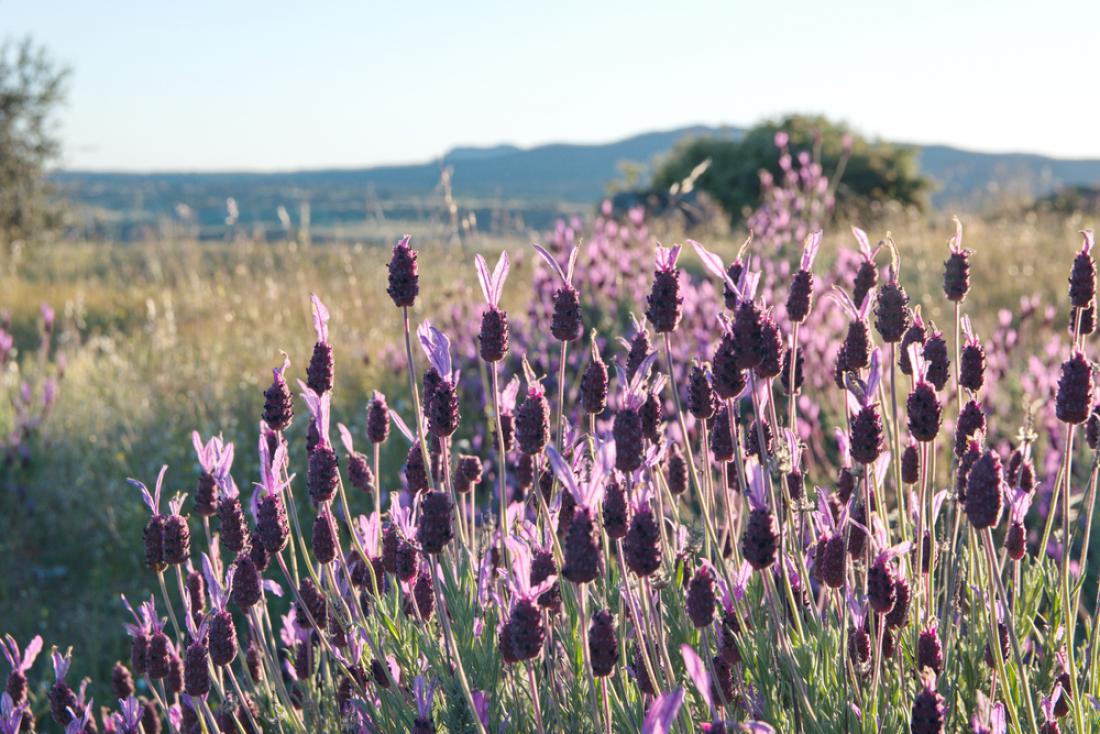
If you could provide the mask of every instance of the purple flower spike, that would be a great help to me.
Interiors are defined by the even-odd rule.
[[[672,691],[664,694],[655,699],[646,714],[641,730],[642,734],[667,734],[671,729],[681,707],[685,693],[681,686]]]
[[[809,235],[806,239],[800,265],[801,269],[807,271],[811,270],[815,259],[820,248],[823,235],[823,230],[817,230]]]
[[[479,281],[483,295],[488,305],[492,307],[499,306],[505,281],[510,269],[510,263],[507,251],[502,251],[496,266],[491,274],[483,256],[479,254],[475,255],[475,264]]]

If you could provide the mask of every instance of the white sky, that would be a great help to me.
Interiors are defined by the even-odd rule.
[[[446,2],[322,0],[315,2],[213,2],[0,0],[0,38],[31,34],[74,70],[69,104],[61,113],[65,167],[146,170],[284,169],[428,160],[457,144],[596,142],[695,123],[746,125],[787,111],[824,112],[872,135],[909,142],[941,142],[981,150],[1023,150],[1068,157],[1100,157],[1100,2],[939,0],[878,2],[862,0],[763,2]]]

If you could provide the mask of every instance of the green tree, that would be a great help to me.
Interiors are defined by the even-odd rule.
[[[68,69],[55,63],[46,51],[28,38],[17,42],[7,41],[0,45],[0,241],[10,242],[27,236],[57,223],[59,210],[50,202],[50,190],[45,178],[46,167],[60,155],[60,146],[53,117],[54,110],[65,100]]]
[[[922,208],[930,185],[928,180],[919,175],[914,148],[872,141],[852,132],[845,124],[835,123],[821,116],[792,115],[777,121],[768,121],[754,127],[739,139],[708,137],[691,139],[681,144],[659,166],[651,182],[653,192],[666,192],[707,158],[711,163],[695,185],[720,204],[736,225],[759,202],[761,189],[759,172],[766,169],[779,177],[779,156],[775,143],[775,134],[781,130],[789,134],[792,155],[804,150],[816,151],[827,176],[834,176],[842,160],[846,162],[836,192],[838,211],[865,216],[882,203],[891,202]]]

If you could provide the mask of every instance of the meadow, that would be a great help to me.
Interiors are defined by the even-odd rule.
[[[732,604],[742,624],[693,625],[681,591],[711,562],[726,585],[743,570],[737,541],[723,558],[706,515],[717,508],[710,461],[700,464],[687,497],[669,497],[666,457],[648,462],[635,480],[673,504],[661,519],[661,554],[654,580],[619,565],[628,554],[600,534],[606,565],[587,602],[607,605],[619,631],[610,676],[592,682],[582,584],[559,578],[565,610],[547,617],[532,662],[505,665],[498,651],[497,617],[480,613],[480,556],[494,532],[495,402],[477,340],[483,302],[473,256],[509,253],[511,266],[500,307],[514,316],[512,352],[503,363],[502,384],[520,369],[524,354],[544,380],[554,420],[549,448],[574,457],[580,485],[596,474],[598,447],[619,442],[608,413],[587,425],[579,410],[591,328],[611,374],[611,405],[618,411],[624,390],[612,366],[644,317],[657,246],[685,241],[679,225],[645,220],[573,222],[535,236],[562,262],[579,242],[578,286],[584,338],[572,343],[564,383],[558,378],[559,345],[548,332],[556,277],[526,241],[474,240],[462,245],[413,240],[421,275],[411,328],[428,318],[451,338],[462,424],[449,441],[454,452],[479,454],[487,469],[476,495],[485,511],[475,532],[465,517],[439,559],[448,605],[463,675],[451,676],[454,636],[438,620],[410,625],[401,584],[387,584],[373,618],[364,603],[362,636],[384,647],[402,673],[389,689],[351,675],[361,662],[336,655],[328,644],[305,643],[321,659],[290,693],[271,679],[279,660],[246,685],[259,709],[222,729],[311,730],[341,718],[355,731],[440,731],[639,730],[648,711],[650,731],[769,725],[780,731],[899,731],[910,724],[914,699],[929,691],[918,667],[917,614],[953,620],[961,633],[944,641],[951,667],[938,683],[951,732],[999,710],[981,698],[1005,703],[1011,732],[1043,724],[1040,697],[1050,697],[1057,676],[1058,616],[1065,612],[1058,558],[1044,552],[1051,489],[1064,477],[1052,414],[1060,367],[1073,343],[1065,285],[1087,221],[1073,217],[963,217],[972,284],[962,307],[985,346],[990,367],[981,399],[989,424],[980,437],[1007,464],[1025,429],[1038,476],[1023,569],[1000,556],[1021,650],[996,652],[992,674],[983,662],[987,618],[980,546],[965,543],[974,575],[949,604],[946,575],[929,583],[932,604],[917,600],[896,651],[839,673],[851,628],[846,605],[815,577],[794,589],[783,572],[753,571]],[[163,497],[193,492],[201,472],[190,435],[219,436],[237,446],[232,471],[245,499],[265,470],[254,447],[272,371],[289,354],[295,419],[286,433],[290,474],[297,474],[297,514],[313,517],[306,488],[309,411],[297,395],[314,347],[310,294],[317,294],[331,312],[327,337],[335,356],[331,423],[346,423],[365,452],[366,408],[375,389],[415,430],[400,310],[387,293],[389,247],[261,242],[74,243],[29,244],[0,261],[0,308],[7,311],[16,349],[1,378],[11,400],[0,406],[0,436],[16,423],[15,399],[24,381],[39,396],[46,374],[59,378],[56,401],[1,476],[0,628],[22,644],[39,633],[49,646],[73,647],[72,686],[88,675],[97,703],[113,701],[112,668],[132,655],[120,593],[135,603],[156,593],[158,616],[168,611],[141,547],[148,513],[129,477],[152,486],[162,465],[169,465]],[[833,364],[808,361],[806,387],[798,408],[815,417],[797,430],[809,503],[770,500],[773,511],[802,522],[804,549],[787,534],[781,543],[814,559],[814,487],[834,488],[844,463],[832,431],[846,426],[848,398],[832,381]],[[704,420],[684,419],[694,356],[708,361],[719,338],[724,285],[687,246],[678,261],[686,300],[674,370],[680,395],[663,394],[662,440],[705,442]],[[955,313],[942,288],[951,216],[896,213],[866,227],[875,243],[891,229],[902,284],[926,321],[941,328],[955,360]],[[834,355],[849,320],[824,283],[848,289],[860,255],[849,222],[826,228],[814,270],[820,282],[813,302],[821,353]],[[1062,729],[1085,732],[1100,721],[1085,695],[1100,693],[1084,655],[1093,655],[1095,578],[1088,574],[1078,627],[1076,699]],[[787,340],[783,301],[803,243],[757,241],[746,253]],[[922,501],[956,482],[954,387],[938,398],[945,407],[936,463],[923,462]],[[551,538],[548,513],[559,513],[569,471],[535,461],[553,486],[545,503],[520,486],[532,540]],[[887,500],[879,515],[893,542],[913,537],[892,469],[872,487]],[[407,444],[395,428],[381,448],[379,486],[386,492],[406,484]],[[1080,437],[1072,471],[1075,539],[1083,528],[1091,456]],[[30,701],[43,730],[49,730],[51,674],[43,657],[32,674]],[[754,482],[749,463],[776,477],[791,471],[791,455],[751,458],[738,447],[741,481]],[[728,264],[740,250],[739,233],[689,232]],[[858,616],[872,558],[856,554],[844,576]],[[966,534],[962,504],[950,501],[938,529],[945,550]],[[528,592],[503,562],[490,584],[511,609]],[[734,694],[715,681],[727,631],[739,651]],[[884,448],[901,447],[906,428],[883,402]],[[920,598],[920,579],[906,550],[887,557]],[[558,389],[574,422],[576,444],[561,441],[556,421]],[[330,614],[351,623],[335,610],[356,596],[325,576]],[[777,386],[770,428],[779,440],[790,405]],[[48,359],[39,353],[43,303],[55,310]],[[374,496],[346,488],[352,514],[371,513]],[[376,706],[340,710],[335,691],[349,678],[350,698]],[[158,680],[137,680],[139,696],[169,698]],[[193,560],[198,568],[203,525],[191,515]],[[705,669],[694,669],[679,644],[701,651]],[[275,624],[294,593],[269,600]],[[880,283],[888,280],[889,248],[876,256]],[[434,707],[414,705],[430,685],[439,685]],[[653,334],[660,372],[666,374],[664,344]],[[192,636],[170,626],[181,654]],[[239,614],[242,645],[255,618]],[[658,678],[647,693],[637,682],[647,670]],[[730,489],[730,499],[749,514],[748,498]],[[226,725],[198,710],[201,728]],[[852,376],[864,385],[870,376],[863,365]],[[897,377],[903,401],[910,382]],[[274,566],[267,576],[287,585]],[[306,526],[299,554],[311,543]],[[880,641],[884,627],[866,627]]]

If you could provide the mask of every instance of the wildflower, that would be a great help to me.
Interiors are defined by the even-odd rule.
[[[168,468],[165,464],[158,474],[155,490],[151,493],[146,485],[135,479],[127,480],[133,485],[139,488],[142,493],[143,500],[151,513],[151,517],[144,529],[143,536],[146,564],[150,569],[159,573],[167,566],[164,560],[164,541],[165,517],[159,513],[159,505],[164,477]]]
[[[680,321],[682,314],[683,297],[680,292],[679,270],[675,267],[681,250],[680,244],[669,249],[658,245],[657,250],[653,285],[647,300],[646,317],[659,334],[667,333],[675,330]]]
[[[629,517],[627,500],[625,492],[621,484],[613,476],[608,479],[603,496],[602,509],[603,530],[611,540],[619,540],[626,536],[629,526]]]
[[[800,347],[792,351],[795,355],[794,376],[794,382],[793,389],[790,383],[791,379],[791,360],[792,350],[788,347],[783,353],[783,358],[779,375],[780,381],[780,385],[784,392],[789,395],[800,393],[804,380],[804,355]]]
[[[233,564],[234,578],[230,594],[231,601],[242,611],[246,611],[260,602],[263,596],[263,582],[256,564],[249,555],[240,555]]]
[[[457,457],[453,474],[452,482],[456,492],[463,494],[471,492],[482,480],[483,471],[482,462],[478,456],[462,454]]]
[[[376,390],[372,394],[367,410],[367,432],[368,440],[373,444],[380,445],[387,440],[389,432],[389,409],[384,395]]]
[[[726,400],[736,397],[745,390],[746,380],[743,369],[739,366],[738,346],[734,338],[731,326],[726,319],[721,318],[720,322],[723,332],[713,357],[712,366],[712,385],[719,398]]]
[[[210,681],[209,668],[210,658],[206,640],[207,625],[204,621],[203,626],[197,626],[188,618],[188,628],[192,641],[185,651],[184,674],[184,689],[189,697],[198,698],[208,694],[210,690]]]
[[[884,429],[877,405],[874,401],[881,377],[879,350],[875,349],[871,356],[869,375],[866,384],[861,384],[858,378],[854,380],[855,384],[849,387],[850,435],[849,449],[853,459],[860,464],[871,465],[878,459],[882,452],[884,444]]]
[[[845,531],[849,526],[848,517],[849,510],[846,504],[835,518],[829,507],[827,494],[819,493],[819,508],[814,516],[821,533],[817,542],[813,570],[814,576],[828,587],[838,589],[844,586],[847,580],[847,559]]]
[[[1094,236],[1092,230],[1083,230],[1083,245],[1074,260],[1069,281],[1069,294],[1071,305],[1076,308],[1087,309],[1093,304],[1096,288],[1096,268],[1090,252],[1094,246]]]
[[[984,382],[984,374],[986,362],[985,352],[971,326],[969,316],[964,316],[962,322],[963,329],[966,339],[961,351],[959,369],[959,385],[975,393],[980,390]]]
[[[601,609],[594,612],[587,634],[593,676],[604,677],[611,675],[618,660],[618,639],[614,619],[609,610]]]
[[[387,292],[397,308],[407,308],[412,307],[419,292],[419,282],[417,260],[418,253],[410,248],[410,236],[405,235],[393,248],[391,260],[388,266],[389,271]]]
[[[582,407],[588,415],[600,415],[606,409],[608,393],[608,368],[601,358],[597,347],[595,338],[592,339],[591,358],[582,375],[580,389],[580,399]]]
[[[674,496],[682,495],[687,490],[688,482],[688,466],[678,443],[670,442],[666,465],[668,486],[670,493]]]
[[[222,453],[225,447],[220,437],[212,437],[206,444],[202,443],[200,435],[195,430],[192,434],[192,439],[201,470],[194,494],[194,510],[197,515],[204,517],[209,517],[215,514],[217,509],[217,485],[214,475],[218,470]]]
[[[28,684],[26,673],[33,665],[42,649],[43,643],[41,636],[34,636],[22,652],[16,640],[10,635],[5,635],[0,644],[0,649],[11,668],[4,690],[11,700],[12,706],[17,707],[22,706],[28,702]]]
[[[453,537],[453,506],[450,496],[444,491],[432,491],[423,496],[420,509],[420,515],[417,530],[417,540],[424,552],[432,555],[440,553],[445,546]]]
[[[980,434],[984,434],[986,429],[986,421],[985,414],[980,405],[973,399],[966,402],[961,411],[956,423],[955,452],[956,456],[960,458],[966,453],[970,440]]]
[[[902,575],[897,575],[894,579],[894,591],[895,603],[885,617],[887,627],[897,629],[905,626],[908,620],[908,613],[911,600],[911,588],[907,579]]]
[[[615,446],[615,468],[625,473],[634,471],[642,467],[644,448],[644,431],[639,410],[648,398],[645,383],[648,371],[648,365],[638,370],[634,377],[628,380],[626,374],[619,365],[616,365],[620,388],[620,405],[613,421],[612,430]],[[659,390],[665,377],[660,376],[654,389]],[[652,354],[646,361],[652,363],[656,355]]]
[[[533,556],[530,546],[512,538],[507,540],[512,562],[512,573],[508,581],[512,596],[512,600],[507,625],[509,629],[509,637],[514,658],[518,660],[528,660],[538,655],[545,639],[545,630],[542,623],[542,613],[539,607],[539,599],[542,594],[550,590],[556,580],[556,576],[552,574],[546,576],[537,584],[531,584],[533,569]]]
[[[338,460],[329,438],[329,423],[331,391],[320,395],[302,383],[302,396],[310,410],[319,440],[309,455],[307,478],[307,484],[311,499],[317,506],[334,498],[339,480]]]
[[[327,506],[322,506],[315,518],[311,538],[311,546],[315,559],[323,565],[334,561],[338,553],[338,532],[332,514]]]
[[[780,375],[782,367],[781,362],[783,351],[783,345],[779,330],[769,310],[763,314],[760,324],[760,349],[761,359],[759,363],[754,369],[755,374],[762,379],[771,379]]]
[[[328,339],[328,327],[329,313],[326,307],[315,294],[311,294],[311,302],[313,323],[317,338],[307,370],[307,377],[306,384],[316,395],[323,395],[332,389],[334,373],[333,349]]]
[[[932,334],[927,337],[924,344],[923,354],[927,367],[926,378],[938,391],[943,389],[946,384],[950,374],[950,363],[947,344],[943,334],[933,327]]]
[[[859,244],[862,259],[853,280],[853,290],[851,299],[853,303],[862,304],[867,296],[876,287],[878,279],[878,272],[874,260],[882,246],[881,244],[873,249],[870,246],[869,240],[865,232],[857,227],[852,227],[852,232]]]
[[[424,622],[430,620],[434,610],[434,599],[431,576],[428,568],[425,564],[418,571],[415,579],[412,583],[402,582],[402,586],[406,599],[404,610],[405,615],[411,617],[417,617]]]
[[[812,270],[813,262],[821,245],[822,232],[819,230],[812,233],[806,238],[799,270],[794,275],[788,295],[786,306],[788,318],[791,323],[802,323],[809,314],[812,304],[814,281]]]
[[[749,476],[749,499],[751,509],[741,541],[742,556],[758,571],[768,568],[775,562],[778,542],[778,532],[776,519],[772,511],[767,505],[763,468],[758,464],[754,463],[746,466],[746,472]]]
[[[993,450],[986,450],[969,470],[966,486],[965,510],[972,525],[978,530],[996,525],[1001,515],[1003,490],[1004,483],[1000,458]]]
[[[704,560],[693,574],[689,583],[686,601],[686,608],[689,619],[696,628],[705,628],[713,621],[717,604],[717,598],[715,594],[715,575],[710,563]]]
[[[528,386],[526,398],[517,410],[515,419],[516,441],[521,452],[533,456],[541,453],[548,443],[550,435],[549,420],[550,410],[543,386],[531,375],[528,379]]]
[[[637,372],[643,364],[652,365],[652,362],[645,362],[652,352],[651,342],[648,330],[634,318],[633,313],[631,317],[634,331],[632,338],[626,345],[628,349],[626,364],[626,371],[629,379],[633,379]]]
[[[944,661],[941,642],[940,642],[936,623],[932,622],[930,626],[920,632],[918,637],[917,660],[917,669],[929,668],[937,674],[941,673]]]
[[[435,436],[441,438],[449,437],[457,430],[459,422],[459,404],[456,389],[457,374],[453,372],[449,338],[425,320],[417,329],[417,336],[431,366],[429,374],[434,373],[436,382],[432,388],[425,388],[426,413],[428,420],[428,429]]]
[[[1009,511],[1009,526],[1004,540],[1005,549],[1009,557],[1017,561],[1021,560],[1027,552],[1026,532],[1024,521],[1032,500],[1032,495],[1027,491],[1018,488],[1012,496]]]
[[[963,227],[957,216],[954,220],[956,228],[956,232],[949,242],[949,258],[944,264],[943,291],[948,300],[957,303],[963,302],[968,292],[970,271],[969,258],[972,253],[970,249],[964,249],[962,245],[963,239]]]
[[[291,392],[285,378],[285,373],[290,364],[289,359],[284,352],[284,361],[282,366],[273,369],[273,380],[271,384],[264,392],[264,406],[262,416],[264,423],[274,431],[283,431],[288,428],[293,418],[293,406]]]
[[[1092,400],[1093,391],[1092,366],[1080,350],[1075,349],[1071,357],[1062,363],[1056,397],[1056,413],[1058,420],[1070,424],[1084,423],[1088,418]]]
[[[945,703],[943,698],[935,688],[935,676],[924,676],[922,687],[915,698],[912,706],[910,730],[913,734],[943,734],[946,716]]]
[[[919,345],[918,353],[923,353],[923,347],[927,337],[925,325],[922,319],[919,305],[914,310],[912,321],[905,333],[899,346],[898,366],[904,375],[913,375],[913,369],[910,357],[910,345]]]
[[[603,572],[603,559],[602,550],[595,533],[593,518],[595,504],[601,501],[604,488],[604,481],[614,460],[612,445],[604,443],[598,447],[596,460],[589,471],[587,480],[582,483],[578,481],[572,469],[552,446],[548,450],[551,467],[575,504],[562,546],[563,557],[562,576],[573,583],[581,584],[593,581]]]
[[[51,654],[55,675],[54,682],[48,692],[48,699],[52,717],[60,726],[65,727],[74,719],[74,712],[83,708],[78,703],[76,695],[67,683],[65,679],[71,664],[71,652],[63,655],[56,651]]]
[[[873,294],[868,293],[858,305],[851,300],[845,292],[836,287],[833,292],[834,299],[838,302],[849,317],[849,322],[847,331],[841,347],[843,358],[844,371],[849,372],[861,370],[869,365],[871,354],[871,342],[867,319],[872,302]]]
[[[290,479],[285,482],[280,482],[280,477],[285,473],[287,461],[287,451],[285,442],[279,442],[272,457],[268,443],[261,438],[259,445],[261,482],[253,493],[253,504],[255,508],[256,534],[267,554],[276,555],[286,547],[289,537],[289,527],[287,513],[282,494]]]
[[[297,601],[295,607],[298,618],[306,621],[310,626],[319,631],[326,629],[328,620],[327,611],[327,603],[324,595],[308,576],[303,576],[299,584]]]
[[[874,310],[875,314],[875,327],[885,343],[896,343],[901,341],[909,327],[911,316],[908,308],[909,297],[905,290],[898,281],[895,267],[890,267],[888,281],[878,291]]]
[[[499,307],[504,285],[510,266],[507,251],[502,251],[494,270],[491,274],[487,264],[480,254],[474,256],[479,283],[488,308],[483,312],[479,336],[479,354],[484,361],[494,363],[503,360],[509,349],[509,326],[507,313]]]
[[[519,376],[514,376],[502,390],[499,398],[501,437],[505,453],[511,452],[514,448],[515,438],[515,418],[514,413],[516,406],[516,402],[520,387]],[[550,409],[547,404],[547,411]]]
[[[867,624],[867,609],[861,606],[849,591],[847,598],[847,603],[851,617],[848,632],[848,656],[853,666],[858,670],[864,669],[869,661],[871,652],[871,642]]]
[[[650,501],[650,491],[648,487],[635,489],[635,496],[632,500],[632,517],[629,529],[623,541],[624,560],[628,568],[640,577],[649,577],[659,569],[661,560],[660,534],[658,522],[654,515]]]
[[[570,251],[566,268],[564,272],[555,258],[545,249],[538,245],[533,245],[536,251],[559,277],[562,285],[558,287],[553,296],[553,313],[550,331],[554,338],[562,342],[568,342],[578,340],[583,332],[583,326],[577,289],[573,285],[573,275],[580,248],[575,246]]]
[[[698,420],[709,420],[715,413],[718,403],[718,398],[711,384],[711,379],[706,365],[693,361],[688,382],[687,408]]]
[[[230,568],[226,575],[224,587],[216,573],[209,557],[203,554],[203,566],[211,601],[211,611],[206,620],[210,658],[215,666],[229,665],[236,657],[238,649],[237,637],[232,616],[227,610],[227,605],[234,583],[235,568]]]
[[[876,529],[876,543],[881,549],[867,571],[867,594],[869,606],[878,614],[887,615],[892,611],[897,601],[897,574],[891,562],[896,556],[907,553],[911,545],[907,543],[891,547],[885,547],[886,539],[886,530],[879,523]]]
[[[909,346],[909,355],[916,381],[907,399],[908,426],[910,435],[918,441],[926,443],[934,440],[939,431],[942,412],[934,387],[926,378],[926,364],[923,356],[916,344]]]
[[[656,444],[661,440],[663,421],[663,411],[662,402],[658,396],[658,393],[651,388],[647,391],[646,398],[638,410],[638,414],[641,421],[643,437],[652,443]]]
[[[902,453],[901,460],[901,475],[903,483],[908,484],[914,484],[919,480],[920,458],[917,443],[910,438]]]

